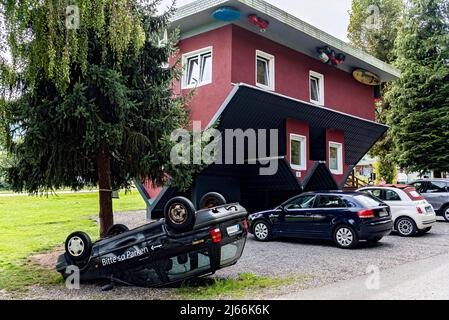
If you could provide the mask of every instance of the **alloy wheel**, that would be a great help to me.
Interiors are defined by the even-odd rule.
[[[343,227],[341,228],[339,228],[336,233],[336,239],[339,245],[340,245],[343,247],[350,247],[354,240],[354,236],[352,232],[349,228]]]
[[[259,222],[261,223],[256,224],[255,228],[254,229],[254,233],[258,240],[265,240],[268,238],[269,232],[268,228],[265,223]]]
[[[408,219],[401,219],[398,223],[397,228],[399,233],[404,236],[408,236],[412,234],[414,229],[412,222]]]
[[[184,205],[177,203],[175,203],[169,207],[169,216],[172,222],[176,224],[180,224],[184,223],[187,218],[187,209]]]
[[[77,257],[81,256],[84,251],[84,246],[85,248],[84,242],[81,238],[77,237],[74,237],[70,239],[68,245],[68,250],[71,255],[75,257]]]

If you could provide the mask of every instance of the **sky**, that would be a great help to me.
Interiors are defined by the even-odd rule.
[[[352,0],[264,0],[277,7],[322,30],[344,41],[348,42],[347,35],[347,27],[349,23],[349,11],[351,7]],[[177,0],[177,7],[196,1],[194,0]],[[164,8],[171,4],[172,0],[163,0],[161,6]]]

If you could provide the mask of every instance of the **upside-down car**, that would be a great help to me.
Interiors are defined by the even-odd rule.
[[[213,274],[217,270],[235,264],[241,256],[246,242],[248,227],[246,218],[247,210],[238,204],[225,204],[224,198],[218,194],[210,193],[208,201],[201,201],[207,208],[196,211],[191,201],[182,197],[177,197],[167,202],[164,210],[165,218],[131,230],[123,225],[115,225],[107,232],[107,237],[93,243],[85,232],[75,232],[69,235],[65,243],[65,253],[59,257],[56,268],[65,279],[78,269],[81,282],[102,279],[121,284],[149,287],[162,286],[180,282],[190,278]]]

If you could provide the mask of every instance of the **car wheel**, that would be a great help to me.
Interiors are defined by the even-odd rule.
[[[173,230],[179,232],[183,232],[188,231],[192,229],[195,223],[195,208],[191,201],[184,197],[176,197],[167,202],[165,206],[164,211],[165,222],[168,227]]]
[[[400,236],[404,237],[408,237],[412,236],[417,232],[417,228],[415,222],[411,219],[407,217],[401,217],[403,218],[399,218],[396,222],[395,230],[399,233]]]
[[[378,236],[369,240],[367,241],[371,243],[376,243],[380,242],[383,238],[382,236]]]
[[[359,241],[356,233],[351,227],[346,225],[342,225],[337,227],[334,232],[334,241],[337,246],[344,249],[351,249],[357,246]]]
[[[88,234],[81,232],[74,232],[67,237],[65,244],[65,252],[72,260],[76,261],[80,261],[84,260],[89,257],[91,252],[92,246],[92,242]]]
[[[253,228],[253,233],[257,241],[262,241],[262,242],[270,240],[272,235],[270,225],[266,222],[262,220],[263,221],[260,221],[256,222]]]
[[[430,227],[420,230],[419,231],[420,234],[425,234],[431,231],[432,227]]]
[[[203,196],[200,201],[200,209],[205,209],[212,208],[224,205],[227,203],[225,198],[224,197],[224,196],[219,193],[214,192],[210,192]]]
[[[113,237],[129,231],[129,228],[126,226],[122,224],[115,224],[109,228],[106,234],[107,237]]]
[[[444,208],[443,211],[443,216],[447,223],[448,221],[449,223],[449,206],[448,206]]]

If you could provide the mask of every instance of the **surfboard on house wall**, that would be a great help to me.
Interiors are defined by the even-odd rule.
[[[381,84],[381,81],[379,76],[373,73],[366,70],[360,69],[356,69],[353,73],[353,77],[359,82],[363,84],[373,86],[377,86]]]

